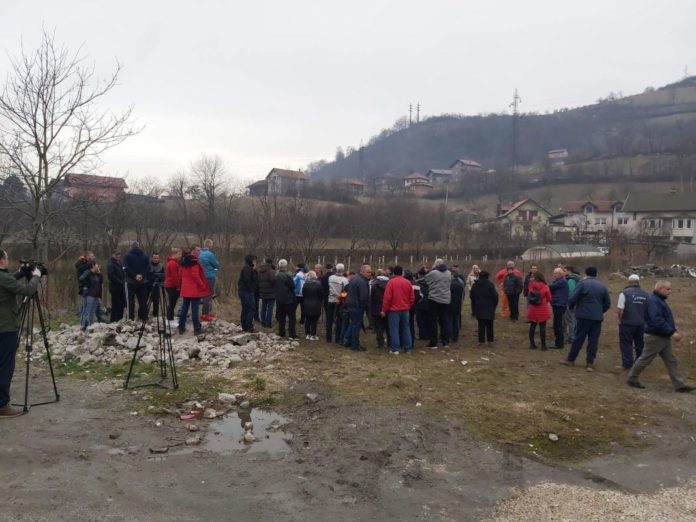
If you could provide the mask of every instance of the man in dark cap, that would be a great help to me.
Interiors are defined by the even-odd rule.
[[[596,278],[597,274],[597,267],[588,267],[585,271],[586,277],[576,285],[575,289],[569,298],[568,305],[570,309],[575,311],[577,321],[575,338],[567,358],[561,363],[572,367],[587,337],[588,338],[586,367],[587,371],[594,371],[594,362],[598,348],[598,343],[604,314],[608,311],[611,305],[607,287]]]

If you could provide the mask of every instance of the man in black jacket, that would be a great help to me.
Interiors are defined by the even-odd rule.
[[[253,326],[254,317],[256,305],[256,294],[258,290],[258,274],[255,268],[257,257],[251,254],[246,254],[244,261],[244,265],[240,273],[238,281],[238,293],[240,300],[242,309],[241,314],[241,325],[243,330],[250,333],[255,333],[256,331]]]
[[[133,242],[130,251],[124,256],[124,267],[128,291],[128,299],[127,303],[129,311],[129,319],[133,320],[135,316],[135,299],[137,296],[138,308],[138,316],[140,320],[146,321],[148,316],[147,306],[148,288],[146,277],[149,269],[149,258],[141,249],[139,243]]]
[[[294,291],[295,285],[292,277],[287,273],[288,261],[282,258],[278,263],[278,270],[276,274],[274,283],[277,312],[277,317],[280,337],[285,337],[286,333],[286,319],[289,323],[289,338],[293,340],[297,339],[296,332],[296,310],[297,304]]]
[[[119,322],[123,317],[125,305],[125,278],[123,268],[121,264],[121,253],[118,251],[113,251],[110,259],[107,265],[107,271],[109,286],[109,292],[111,296],[111,309],[110,322]]]
[[[365,348],[360,345],[360,331],[363,326],[363,315],[369,311],[369,287],[368,283],[372,275],[372,271],[370,265],[363,265],[360,270],[360,273],[352,277],[348,285],[347,290],[348,295],[346,302],[349,314],[349,326],[348,337],[351,348],[355,351],[365,351]]]
[[[263,327],[270,328],[272,325],[273,311],[275,303],[274,285],[276,274],[272,259],[266,258],[264,264],[257,269],[258,277],[258,282],[259,296],[261,300],[260,322]]]

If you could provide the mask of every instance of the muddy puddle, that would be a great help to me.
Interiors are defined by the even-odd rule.
[[[282,431],[288,419],[276,413],[258,409],[232,412],[221,419],[211,422],[202,444],[196,448],[182,448],[173,454],[188,453],[200,449],[220,454],[229,454],[239,451],[250,453],[268,452],[272,454],[287,453],[290,449],[288,442],[292,439],[292,434]],[[252,432],[255,438],[255,442],[249,443],[244,441],[245,425],[248,421],[253,424]]]

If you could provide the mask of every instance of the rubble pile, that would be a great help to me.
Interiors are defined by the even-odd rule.
[[[172,347],[175,360],[177,364],[187,361],[198,361],[203,365],[227,368],[239,362],[261,360],[272,361],[278,358],[281,353],[294,349],[299,343],[289,341],[274,334],[243,332],[240,326],[219,319],[210,323],[205,323],[203,333],[198,336],[172,334]],[[53,357],[65,361],[75,361],[83,364],[89,362],[101,362],[109,364],[123,364],[131,359],[137,343],[142,322],[124,321],[119,323],[95,323],[82,332],[79,326],[71,326],[62,323],[59,328],[48,333],[48,337]],[[150,323],[145,326],[138,353],[140,359],[146,363],[151,363],[158,359],[159,337],[154,324]]]
[[[632,274],[637,274],[643,277],[662,277],[666,278],[683,277],[692,277],[696,278],[696,268],[678,264],[673,264],[668,267],[663,267],[653,264],[646,264],[642,265],[632,266],[620,272],[627,277]]]

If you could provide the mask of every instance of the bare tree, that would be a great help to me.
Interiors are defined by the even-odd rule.
[[[39,255],[40,239],[48,234],[51,222],[58,210],[53,208],[52,197],[59,183],[69,172],[92,172],[99,164],[101,154],[138,132],[131,123],[132,106],[118,113],[102,113],[98,107],[102,100],[117,84],[121,67],[118,63],[114,72],[104,80],[96,78],[94,66],[85,66],[79,49],[74,55],[56,42],[55,35],[44,30],[39,48],[32,52],[21,51],[20,56],[12,60],[7,80],[0,94],[0,156],[5,174],[13,173],[19,176],[29,191],[29,205],[16,206],[31,220],[29,236],[34,254]],[[46,245],[43,256],[48,254]]]
[[[211,231],[215,230],[218,224],[218,203],[225,195],[227,191],[227,183],[224,163],[218,155],[212,156],[203,155],[191,164],[191,172],[195,182],[194,186],[189,189],[204,209],[204,219],[199,230],[200,239],[203,240],[203,236],[208,235]]]

